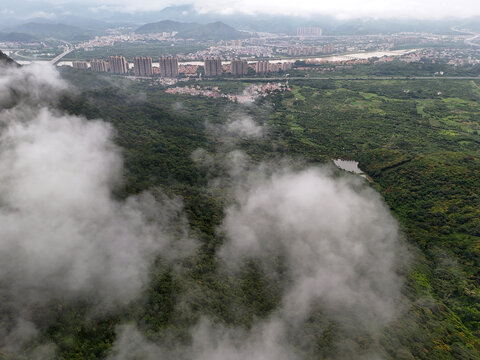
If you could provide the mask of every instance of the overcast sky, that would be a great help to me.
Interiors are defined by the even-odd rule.
[[[261,13],[309,16],[316,14],[326,14],[341,18],[369,17],[386,18],[392,17],[417,18],[467,17],[480,15],[480,0],[474,0],[337,0],[234,0],[108,0],[31,0],[16,2],[9,0],[0,0],[0,13],[4,14],[13,11],[15,6],[24,6],[35,5],[37,12],[39,3],[63,5],[67,8],[66,3],[70,2],[78,6],[84,6],[94,12],[98,12],[111,10],[127,12],[158,10],[168,6],[194,3],[195,8],[199,11],[204,12],[234,13],[239,12],[251,14]],[[47,5],[45,15],[49,14]]]

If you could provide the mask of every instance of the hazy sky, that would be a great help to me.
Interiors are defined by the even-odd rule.
[[[298,1],[286,0],[241,0],[157,0],[66,0],[34,0],[20,1],[24,5],[14,4],[8,0],[0,0],[0,15],[13,11],[15,6],[29,7],[34,3],[38,13],[39,3],[50,4],[62,4],[64,9],[69,7],[65,3],[72,3],[78,6],[83,6],[94,12],[100,12],[110,10],[129,12],[152,10],[160,10],[167,6],[194,3],[196,10],[203,12],[210,12],[231,13],[240,12],[252,14],[259,13],[270,13],[309,16],[315,14],[326,14],[335,16],[339,18],[366,17],[364,16],[384,18],[388,17],[425,18],[460,17],[467,17],[480,15],[480,2],[476,0],[368,0],[361,1],[355,0],[302,0]],[[45,6],[45,15],[50,14]]]

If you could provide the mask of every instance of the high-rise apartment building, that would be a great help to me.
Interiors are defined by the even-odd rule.
[[[152,66],[152,58],[148,57],[134,57],[134,70],[135,76],[143,77],[147,77],[152,75],[153,71]]]
[[[258,61],[255,69],[257,73],[262,74],[266,73],[270,71],[269,62],[270,61],[266,60],[264,61]]]
[[[248,71],[248,64],[246,60],[242,60],[234,59],[231,62],[231,71],[232,75],[237,76],[243,75],[247,75]]]
[[[73,61],[72,66],[75,69],[87,69],[88,67],[88,63],[84,61]]]
[[[318,27],[298,27],[297,30],[297,36],[322,36],[322,28]]]
[[[314,55],[320,52],[321,52],[321,48],[316,47],[312,46],[297,46],[293,47],[289,47],[287,50],[288,55],[292,56],[307,55]]]
[[[333,44],[327,44],[323,46],[321,50],[322,53],[332,53],[336,50],[335,49]]]
[[[161,77],[174,78],[178,76],[178,58],[176,57],[161,57],[159,60],[160,73]]]
[[[107,61],[94,59],[90,62],[90,66],[92,71],[101,72],[107,72],[109,69],[109,65]]]
[[[222,63],[222,62],[219,56],[218,58],[209,58],[205,59],[204,64],[205,76],[210,77],[221,76],[223,72]]]
[[[109,59],[109,69],[111,73],[118,74],[124,74],[128,73],[128,64],[125,57],[121,56],[110,56]]]

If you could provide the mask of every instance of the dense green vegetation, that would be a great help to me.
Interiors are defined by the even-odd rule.
[[[228,25],[220,21],[215,22],[203,25],[199,25],[196,27],[179,31],[175,36],[176,38],[183,39],[193,39],[201,41],[212,40],[216,41],[225,40],[244,39],[250,37],[249,33],[239,31]]]
[[[477,358],[479,349],[479,254],[479,192],[480,158],[479,88],[477,82],[438,81],[431,82],[410,81],[326,82],[314,81],[297,83],[292,94],[278,99],[271,122],[279,126],[290,148],[308,158],[315,159],[319,153],[331,158],[337,157],[360,160],[360,165],[375,181],[377,187],[401,222],[410,241],[422,250],[426,261],[411,273],[412,286],[423,296],[435,303],[442,310],[418,317],[415,322],[425,322],[424,333],[432,342],[429,358]],[[410,333],[412,343],[419,342],[427,349],[425,339],[418,341],[415,334]],[[421,353],[411,351],[415,357],[422,358]]]
[[[396,77],[435,76],[439,77],[446,76],[480,76],[480,66],[474,65],[455,66],[441,61],[432,62],[427,60],[418,62],[408,63],[403,61],[397,60],[390,62],[385,62],[375,63],[377,59],[373,58],[366,64],[358,64],[350,66],[328,64],[320,64],[322,65],[308,63],[304,61],[296,61],[294,68],[287,72],[292,76],[331,77],[350,77],[352,78],[378,76],[385,77]],[[275,76],[275,74],[270,74],[267,76]]]
[[[270,281],[254,263],[248,264],[237,278],[219,273],[215,252],[223,240],[216,233],[228,195],[222,187],[215,193],[207,189],[207,182],[214,174],[195,165],[191,157],[193,151],[201,147],[211,153],[222,153],[230,148],[205,128],[205,121],[220,125],[235,111],[249,114],[269,128],[266,138],[255,140],[240,139],[235,145],[257,161],[287,156],[312,164],[328,162],[333,158],[356,159],[374,181],[371,186],[376,187],[400,222],[413,254],[403,294],[409,301],[402,313],[383,333],[378,345],[361,328],[347,334],[333,322],[326,321],[319,313],[312,317],[310,326],[305,332],[316,346],[305,350],[305,357],[316,359],[335,359],[340,351],[345,358],[358,358],[357,350],[379,345],[386,359],[476,359],[480,357],[480,212],[479,203],[480,181],[480,82],[435,80],[429,81],[366,81],[306,80],[291,82],[292,91],[261,98],[255,105],[247,107],[222,99],[169,95],[159,87],[97,74],[64,69],[63,76],[77,86],[79,92],[63,96],[59,105],[67,112],[85,116],[90,119],[101,118],[113,124],[116,130],[116,142],[121,146],[125,160],[125,181],[115,195],[121,197],[147,190],[158,190],[183,197],[189,224],[201,242],[200,250],[185,264],[185,275],[179,279],[168,266],[158,261],[152,270],[151,283],[141,300],[107,315],[93,318],[88,315],[88,303],[53,305],[44,310],[55,320],[43,322],[38,318],[43,340],[56,343],[58,359],[89,359],[106,358],[115,336],[115,324],[133,320],[150,339],[162,339],[167,332],[171,338],[185,339],[187,329],[204,313],[217,322],[247,327],[258,317],[265,317],[277,307],[280,300],[281,284]],[[338,339],[359,345],[351,349],[335,347]],[[217,84],[231,91],[242,87],[226,82]],[[180,297],[184,303],[175,306]]]
[[[144,41],[146,42],[138,43],[118,42],[111,46],[106,46],[87,51],[84,49],[77,49],[63,58],[65,60],[81,60],[106,59],[112,55],[121,55],[126,57],[128,61],[133,61],[133,57],[138,56],[149,56],[156,62],[160,56],[182,54],[194,52],[205,49],[209,45],[196,42],[178,42],[174,44],[164,41]]]

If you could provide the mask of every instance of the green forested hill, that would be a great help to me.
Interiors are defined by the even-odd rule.
[[[177,195],[183,198],[187,220],[200,244],[199,250],[187,260],[180,276],[170,266],[158,261],[152,270],[150,284],[140,300],[102,316],[90,317],[90,305],[82,302],[48,306],[43,310],[56,320],[48,322],[37,321],[42,333],[39,342],[56,344],[58,359],[105,359],[111,351],[117,324],[134,322],[151,342],[175,339],[182,344],[188,342],[187,330],[205,314],[220,324],[232,325],[247,329],[258,319],[266,318],[280,305],[283,282],[269,278],[255,262],[248,263],[236,277],[220,272],[216,253],[223,240],[217,231],[224,215],[223,209],[231,200],[228,183],[211,182],[229,170],[221,167],[206,169],[196,165],[191,155],[200,147],[214,157],[236,149],[242,150],[256,163],[281,158],[293,159],[297,166],[326,163],[336,158],[359,160],[361,168],[375,181],[369,185],[378,190],[400,223],[411,253],[408,269],[402,271],[406,281],[402,288],[401,315],[375,336],[367,329],[341,326],[326,313],[314,313],[299,335],[298,346],[304,359],[355,359],[375,348],[384,359],[480,359],[480,291],[479,287],[480,225],[479,201],[480,183],[480,84],[464,81],[363,81],[305,80],[291,84],[292,91],[262,98],[253,105],[245,106],[225,100],[165,94],[161,87],[65,69],[62,76],[77,86],[78,92],[65,94],[58,105],[65,111],[92,119],[101,118],[113,124],[116,130],[115,141],[121,147],[125,162],[124,182],[113,195],[120,198],[147,190],[159,189],[169,195]],[[265,124],[267,131],[261,138],[226,141],[207,124],[222,125],[235,113],[250,115],[259,124]],[[226,88],[234,89],[232,83],[215,83]]]
[[[479,357],[480,313],[479,267],[480,263],[479,211],[480,139],[480,95],[477,82],[436,81],[428,84],[412,81],[365,82],[313,82],[296,84],[294,94],[276,100],[276,111],[271,121],[281,126],[291,148],[305,156],[315,158],[321,153],[333,158],[359,159],[361,168],[373,178],[378,189],[403,226],[410,242],[422,251],[423,261],[416,262],[410,274],[410,284],[415,290],[416,304],[429,300],[434,307],[412,309],[413,321],[423,329],[421,334],[410,330],[405,334],[411,343],[414,358],[474,359]],[[400,323],[396,331],[406,325]]]
[[[175,36],[176,38],[185,39],[193,39],[202,41],[207,40],[213,40],[217,41],[222,40],[229,40],[244,39],[249,36],[247,33],[241,32],[226,24],[219,21],[217,22],[211,23],[203,25],[199,25],[196,27],[181,30]]]

